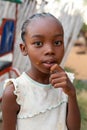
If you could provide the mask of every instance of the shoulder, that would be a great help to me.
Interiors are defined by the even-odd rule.
[[[26,92],[26,87],[25,82],[26,82],[23,76],[24,75],[20,75],[20,76],[15,79],[16,78],[7,79],[4,84],[3,88],[4,90],[2,100],[6,102],[6,104],[11,103],[13,104],[14,101],[14,104],[16,104],[20,106],[23,104],[24,100],[24,96]],[[25,86],[25,90],[24,88]]]
[[[17,103],[16,102],[16,98],[17,98],[15,94],[14,96],[14,91],[15,89],[13,83],[9,84],[11,85],[7,85],[3,93],[2,100],[2,110],[5,106],[5,109],[9,110],[13,110],[18,111],[19,107]]]
[[[11,130],[15,129],[16,130],[15,126],[16,126],[17,114],[19,112],[20,108],[16,102],[16,96],[13,94],[14,90],[14,85],[12,83],[9,85],[7,85],[3,93],[2,100],[2,111],[3,125],[3,129],[10,130]]]
[[[6,99],[4,98],[11,100],[16,97],[15,96],[13,93],[15,89],[13,84],[12,82],[9,86],[8,84],[4,90],[3,95],[3,99]]]

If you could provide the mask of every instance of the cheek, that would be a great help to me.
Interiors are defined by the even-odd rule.
[[[59,52],[57,49],[57,51],[58,63],[60,64],[64,56],[64,48],[60,49],[59,48]]]
[[[31,61],[35,61],[36,57],[35,59],[35,56],[33,52],[32,53],[28,53],[30,54],[28,55]]]
[[[32,63],[37,64],[38,62],[38,57],[37,52],[33,51],[30,51],[28,54],[29,58]]]

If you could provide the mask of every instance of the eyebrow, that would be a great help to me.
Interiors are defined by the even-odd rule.
[[[38,34],[33,35],[31,36],[32,38],[36,37],[43,38],[45,36]],[[63,37],[63,34],[56,34],[52,37]]]
[[[59,36],[63,37],[63,34],[55,34],[54,37],[61,37]]]
[[[43,35],[37,34],[31,36],[32,38],[37,37],[43,37]]]

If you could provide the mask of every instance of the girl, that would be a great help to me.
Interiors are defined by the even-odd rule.
[[[3,121],[3,130],[80,130],[80,116],[79,109],[77,104],[76,93],[75,89],[71,81],[73,81],[73,75],[69,73],[66,73],[60,66],[60,64],[64,55],[64,39],[63,28],[61,24],[58,19],[57,19],[52,15],[48,13],[43,13],[39,14],[36,14],[32,16],[26,21],[24,22],[21,35],[24,43],[20,44],[20,48],[24,56],[28,56],[31,62],[31,67],[27,72],[23,72],[17,79],[8,79],[5,84],[5,89],[3,95],[2,103]]]

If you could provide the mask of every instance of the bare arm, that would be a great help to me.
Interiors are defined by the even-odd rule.
[[[3,130],[16,130],[16,121],[17,113],[19,109],[19,107],[16,102],[16,97],[13,93],[14,89],[13,83],[11,86],[7,86],[4,92],[2,99],[2,109],[3,123]]]
[[[68,107],[67,120],[67,125],[69,129],[70,130],[80,130],[81,119],[80,118],[80,112],[78,106],[76,95],[77,94],[69,96],[68,103]]]
[[[51,67],[51,72],[50,81],[52,85],[56,88],[60,87],[60,85],[63,90],[65,94],[66,93],[67,94],[69,98],[68,99],[68,108],[66,120],[67,126],[69,130],[80,130],[80,122],[81,124],[80,114],[77,102],[76,95],[76,91],[73,85],[70,81],[68,77],[62,68],[56,64],[55,65]],[[57,71],[56,72],[56,73],[53,72]]]

